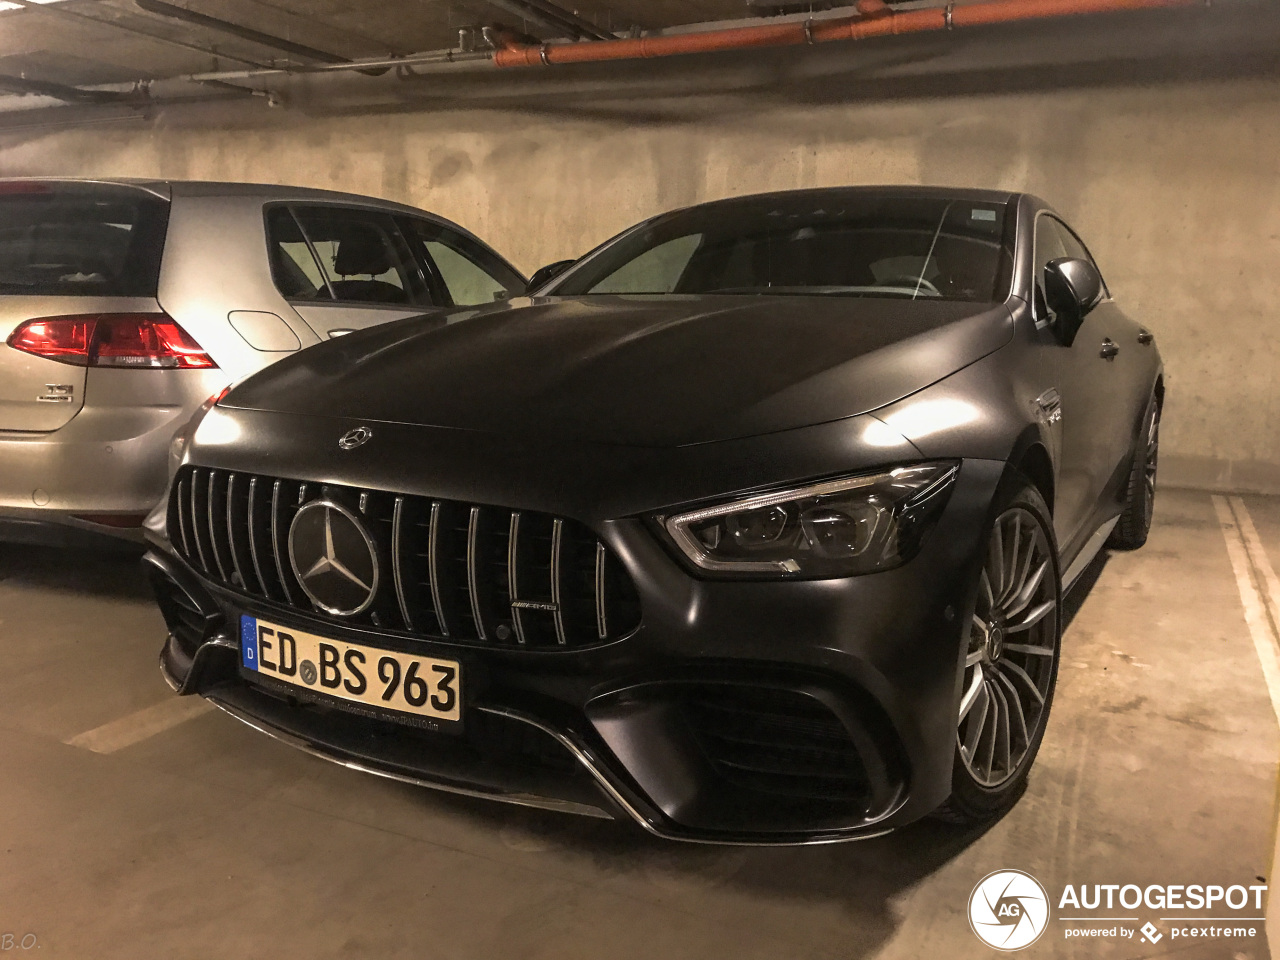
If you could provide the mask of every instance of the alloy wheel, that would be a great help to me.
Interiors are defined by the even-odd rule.
[[[1144,467],[1145,499],[1144,508],[1144,524],[1149,528],[1152,520],[1155,494],[1155,489],[1158,461],[1159,432],[1160,420],[1160,407],[1153,402],[1153,408],[1147,434]]]
[[[1038,519],[1024,507],[1013,506],[998,517],[990,537],[967,647],[957,733],[960,756],[970,776],[983,787],[998,788],[1015,774],[1034,743],[1046,718],[1058,646],[1058,587],[1050,542]]]

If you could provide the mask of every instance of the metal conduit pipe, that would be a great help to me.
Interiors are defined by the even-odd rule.
[[[569,12],[549,4],[538,3],[533,0],[488,0],[491,4],[548,29],[558,31],[558,35],[562,35],[584,40],[611,40],[613,36],[603,32]]]
[[[70,86],[54,82],[0,75],[0,90],[23,95],[43,96],[75,104],[95,104],[145,101],[146,93],[141,88],[128,92],[104,91]]]
[[[350,65],[351,59],[238,24],[169,3],[165,0],[133,0],[138,7],[147,12],[231,35],[250,42],[322,64]],[[385,68],[360,70],[372,76],[379,75]]]
[[[493,55],[495,65],[504,68],[650,58],[758,47],[799,45],[931,31],[1082,14],[1192,5],[1198,0],[1005,0],[895,12],[881,0],[859,0],[860,16],[738,28],[676,35],[579,43],[524,45],[496,31],[502,46]]]
[[[615,38],[613,34],[600,28],[591,22],[578,15],[576,11],[572,11],[548,0],[524,0],[528,4],[541,10],[546,14],[557,18],[576,28],[582,35],[590,39],[599,40],[610,40]]]
[[[351,62],[347,58],[237,24],[169,3],[164,0],[134,0],[137,6],[146,12],[231,35],[268,48],[292,54],[301,58],[322,63],[344,63]]]
[[[446,49],[398,57],[374,59],[362,59],[339,64],[310,65],[303,67],[275,68],[228,71],[215,71],[183,75],[174,79],[200,83],[242,80],[278,76],[291,76],[343,72],[380,73],[392,68],[407,68],[419,65],[463,63],[490,60],[493,54],[489,51],[463,51],[452,49]]]
[[[246,64],[261,68],[265,66],[261,61],[225,53],[211,47],[207,47],[130,26],[119,21],[88,16],[64,9],[57,5],[48,3],[38,3],[33,0],[6,0],[29,10],[97,27],[104,27],[125,32],[163,44],[185,49],[215,58]]]

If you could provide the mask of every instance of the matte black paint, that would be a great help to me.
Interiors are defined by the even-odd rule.
[[[597,797],[600,805],[669,837],[720,841],[789,842],[862,836],[917,819],[943,802],[950,788],[962,651],[995,491],[1005,474],[1037,449],[1052,463],[1052,507],[1064,570],[1093,530],[1120,511],[1115,478],[1125,472],[1146,402],[1162,372],[1157,350],[1111,300],[1090,312],[1070,348],[1032,315],[1033,224],[1044,203],[1015,197],[1018,237],[1010,298],[1000,305],[819,298],[537,298],[430,321],[403,321],[344,338],[284,361],[242,384],[199,425],[185,461],[208,466],[541,511],[582,520],[610,545],[635,581],[644,613],[637,632],[612,644],[570,652],[471,648],[444,640],[413,645],[417,653],[462,661],[468,703],[523,711],[581,748],[610,787]],[[654,532],[649,515],[752,490],[932,458],[963,461],[947,507],[916,558],[898,570],[820,582],[700,580]],[[900,768],[887,804],[861,820],[738,795],[714,778],[671,718],[673,692],[689,681],[778,684],[809,690],[862,717],[889,746],[887,762]],[[353,759],[351,740],[332,725],[262,704],[235,672],[233,651],[214,650],[197,670],[171,641],[161,659],[184,691],[232,699],[263,724],[301,738],[332,757]],[[395,648],[407,641],[246,601],[194,575],[157,536],[151,563],[165,583],[179,583],[209,616],[207,637],[216,644],[225,618],[242,609],[333,637]],[[413,770],[418,779],[457,786],[458,767],[446,772],[424,753]],[[1062,421],[1049,423],[1035,401],[1052,387],[1062,396]],[[359,762],[403,775],[404,753],[374,753]],[[361,424],[375,426],[368,444],[340,451],[337,438]],[[1108,337],[1121,348],[1114,359],[1101,358],[1098,345]],[[581,799],[579,787],[555,795]]]
[[[687,297],[675,295],[522,299],[441,320],[413,319],[379,327],[373,336],[344,337],[280,362],[269,377],[251,377],[223,405],[231,408],[305,414],[330,409],[361,420],[472,430],[507,436],[662,447],[754,436],[856,415],[909,395],[1006,344],[1014,331],[1004,307],[924,300],[905,308],[901,300],[806,297],[781,307],[777,299],[752,296]]]

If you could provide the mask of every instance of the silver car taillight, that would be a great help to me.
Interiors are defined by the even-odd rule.
[[[37,318],[25,321],[14,330],[6,342],[12,348],[59,362],[82,366],[153,369],[209,369],[218,366],[196,341],[165,313],[124,313],[120,314],[85,314]]]

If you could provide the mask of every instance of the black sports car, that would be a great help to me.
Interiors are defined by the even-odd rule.
[[[996,817],[1017,799],[1046,728],[1059,660],[1062,594],[1102,547],[1139,547],[1150,528],[1163,383],[1153,336],[1119,310],[1081,239],[1042,201],[1024,194],[920,188],[852,188],[781,193],[708,203],[645,221],[570,266],[553,265],[531,297],[378,327],[307,350],[248,379],[204,411],[178,445],[169,499],[149,520],[153,582],[170,632],[160,663],[179,693],[198,693],[259,730],[331,760],[401,780],[533,805],[625,818],[662,837],[715,842],[805,843],[872,836],[932,812],[969,822]]]

